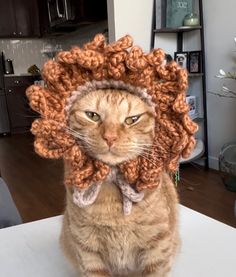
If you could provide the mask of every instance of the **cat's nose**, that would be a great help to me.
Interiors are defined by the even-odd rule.
[[[117,135],[115,134],[109,133],[105,133],[103,136],[104,139],[109,147],[113,145],[113,144],[117,139]]]

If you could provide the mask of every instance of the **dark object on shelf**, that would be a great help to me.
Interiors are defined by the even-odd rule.
[[[27,71],[29,73],[35,75],[40,74],[40,70],[35,64],[31,66],[30,66]]]
[[[236,192],[236,142],[232,142],[224,145],[221,150],[219,157],[219,167],[222,180],[225,186],[229,191]]]
[[[171,55],[169,54],[165,54],[165,59],[167,63],[168,63],[172,61],[173,61],[173,59]]]
[[[175,52],[174,54],[174,58],[177,63],[178,64],[183,68],[188,69],[188,65],[189,61],[188,62],[189,57],[188,56],[188,52]]]
[[[201,51],[190,51],[189,54],[189,65],[188,67],[189,73],[201,73],[201,67],[202,61],[201,63],[202,58]]]
[[[154,48],[155,36],[164,33],[176,33],[176,52],[183,52],[184,39],[183,33],[188,32],[198,32],[201,45],[201,69],[200,73],[190,73],[190,77],[199,77],[199,82],[201,79],[202,87],[202,98],[201,96],[202,102],[200,103],[202,106],[202,114],[198,116],[203,119],[198,123],[202,125],[203,134],[202,139],[204,146],[204,152],[201,157],[204,162],[206,170],[209,168],[208,151],[208,140],[207,119],[207,115],[206,92],[206,86],[205,63],[205,51],[204,32],[203,11],[203,7],[202,0],[197,0],[194,6],[198,6],[197,8],[199,16],[199,26],[179,26],[181,27],[175,26],[169,29],[168,27],[159,29],[155,29],[155,20],[156,22],[155,15],[156,8],[155,6],[156,2],[154,0],[154,6],[153,25],[152,23],[153,28],[151,44],[152,48]],[[180,3],[186,1],[174,1]]]
[[[4,73],[7,74],[14,74],[13,63],[14,62],[10,59],[6,59],[4,62]]]

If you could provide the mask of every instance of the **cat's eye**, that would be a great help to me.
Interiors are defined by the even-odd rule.
[[[100,116],[96,113],[94,112],[87,111],[84,113],[88,116],[87,117],[96,122],[97,122],[100,120]]]
[[[137,123],[137,120],[141,117],[137,115],[138,116],[134,116],[128,117],[125,119],[125,123],[128,125],[131,125],[135,123],[136,121]]]

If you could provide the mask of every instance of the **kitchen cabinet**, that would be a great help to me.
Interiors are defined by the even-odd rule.
[[[32,1],[24,0],[10,0],[6,1],[4,0],[0,0],[1,9],[0,10],[0,37],[7,38],[7,37],[11,38],[32,37],[40,37],[40,31],[38,11],[38,4],[37,0],[30,0]]]
[[[34,81],[41,78],[38,76],[20,76],[16,77],[14,76],[12,77],[5,77],[5,90],[8,110],[10,123],[10,129],[12,134],[25,132],[29,131],[32,123],[35,118],[39,115],[33,111],[29,106],[25,91]]]
[[[107,1],[105,0],[96,1],[92,0],[17,0],[0,0],[0,38],[13,38],[36,37],[63,34],[77,29],[81,26],[94,23],[103,20],[107,20]]]

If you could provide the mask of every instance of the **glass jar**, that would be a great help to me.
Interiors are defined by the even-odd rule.
[[[222,180],[224,184],[228,190],[236,192],[236,142],[232,142],[225,144],[222,148],[219,157],[219,168]]]
[[[200,25],[200,23],[198,15],[194,13],[189,13],[191,14],[187,14],[184,18],[184,21],[183,22],[184,26],[196,26]]]

